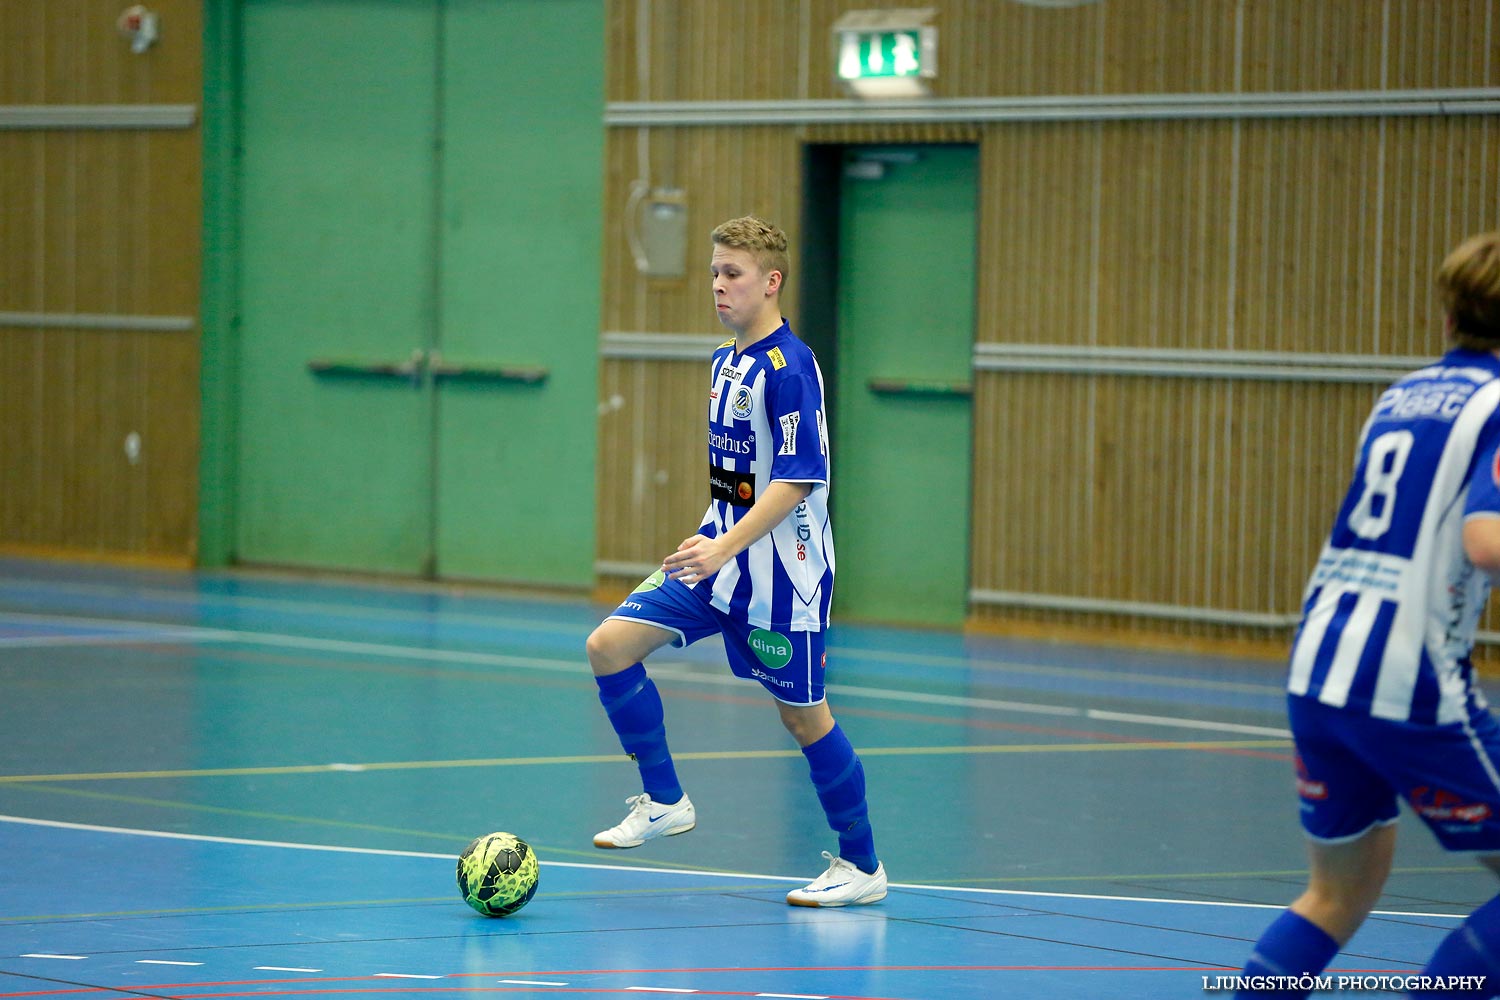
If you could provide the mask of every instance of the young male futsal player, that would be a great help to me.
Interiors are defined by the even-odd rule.
[[[1307,589],[1302,622],[1291,651],[1288,704],[1297,753],[1301,820],[1310,841],[1310,880],[1305,892],[1261,936],[1242,974],[1268,989],[1245,989],[1239,996],[1303,997],[1288,977],[1320,974],[1366,918],[1381,893],[1392,864],[1399,797],[1404,797],[1448,851],[1479,852],[1478,860],[1500,875],[1500,726],[1489,712],[1469,658],[1491,578],[1500,568],[1500,232],[1464,240],[1445,260],[1436,274],[1453,348],[1431,365],[1399,380],[1383,393],[1363,428],[1353,480]],[[1415,997],[1492,997],[1500,993],[1500,899],[1499,895],[1484,903],[1442,941],[1416,981]]]
[[[627,848],[694,829],[696,811],[680,785],[666,741],[662,700],[642,661],[667,642],[683,647],[712,634],[721,634],[730,668],[739,677],[759,681],[774,698],[782,722],[801,748],[830,827],[838,833],[839,852],[823,875],[786,896],[792,905],[829,906],[874,903],[887,895],[887,876],[875,853],[860,759],[829,711],[824,692],[824,640],[834,576],[833,546],[828,514],[829,462],[822,377],[814,357],[781,316],[779,299],[788,273],[787,241],[780,229],[752,216],[725,221],[712,232],[712,290],[719,319],[735,335],[712,355],[708,412],[709,506],[701,526],[588,637],[587,652],[603,705],[624,749],[638,764],[644,789],[621,822],[593,838],[599,848]]]

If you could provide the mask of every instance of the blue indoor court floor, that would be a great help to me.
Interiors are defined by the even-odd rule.
[[[830,635],[830,704],[865,760],[877,845],[894,885],[882,904],[841,910],[786,907],[784,891],[822,871],[820,851],[834,848],[798,753],[759,687],[732,679],[713,640],[652,660],[682,778],[699,811],[696,831],[629,851],[596,851],[591,834],[616,822],[639,785],[598,703],[581,648],[605,608],[582,601],[456,588],[381,585],[270,574],[148,571],[0,559],[0,997],[173,997],[492,994],[510,997],[677,995],[921,1000],[1208,997],[1305,878],[1278,664],[1261,660],[1055,644],[969,634],[842,625]],[[1446,855],[1406,816],[1394,874],[1379,910],[1329,972],[1412,973],[1462,915],[1496,890],[1467,857]],[[544,863],[537,898],[513,918],[484,919],[465,907],[454,884],[454,857],[475,836],[503,828],[527,838]]]

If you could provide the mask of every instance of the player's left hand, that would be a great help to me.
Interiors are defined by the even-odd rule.
[[[675,551],[663,560],[662,571],[670,578],[690,585],[715,574],[728,560],[728,555],[722,552],[717,539],[695,534],[682,542]]]

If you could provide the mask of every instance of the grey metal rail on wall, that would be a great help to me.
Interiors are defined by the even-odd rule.
[[[183,332],[195,329],[197,322],[196,317],[167,315],[79,314],[39,312],[0,312],[0,328],[43,329],[76,329],[165,332]]]
[[[606,107],[604,124],[615,127],[682,126],[792,125],[888,122],[975,122],[1104,121],[1167,119],[1218,119],[1481,115],[1500,113],[1500,88],[1455,88],[1445,89],[1187,94],[1146,94],[884,100],[701,101],[611,102]]]
[[[1258,380],[1262,381],[1366,383],[1381,385],[1432,362],[1430,357],[1373,356],[1318,353],[999,343],[976,343],[972,361],[977,372],[1041,372],[1062,374]],[[1251,611],[1073,596],[976,589],[969,593],[970,604],[1068,612],[1105,614],[1261,628],[1288,628],[1296,624],[1299,615],[1291,613]]]
[[[43,105],[0,105],[0,130],[161,129],[191,129],[198,122],[198,106],[190,104],[172,105],[132,104],[88,105],[47,104]]]
[[[1282,381],[1385,383],[1432,362],[1432,357],[1373,356],[1315,353],[1005,343],[978,343],[974,345],[973,366],[976,371],[1005,372],[1045,372],[1073,374],[1219,378]]]
[[[973,372],[1042,372],[1063,374],[1210,378],[1297,382],[1301,381],[1383,384],[1434,361],[1431,357],[1378,356],[1319,353],[1008,343],[976,343],[972,351]],[[1295,613],[1212,608],[1054,594],[977,589],[968,591],[970,605],[1120,615],[1271,629],[1292,627],[1298,619]],[[704,361],[721,339],[696,334],[604,331],[600,338],[601,357],[628,360]],[[969,383],[918,383],[897,379],[876,379],[867,387],[876,392],[923,392],[962,397],[974,390]],[[599,561],[595,568],[600,575],[643,576],[653,568],[645,564]],[[1500,633],[1481,633],[1481,641],[1500,642]]]
[[[1384,383],[1432,362],[1430,357],[1380,356],[1316,353],[1008,343],[975,343],[971,358],[974,372],[1051,372],[1069,374],[1225,378],[1258,380]],[[706,361],[723,339],[718,336],[689,333],[663,333],[603,331],[600,338],[599,357],[619,360]],[[970,383],[917,384],[884,377],[869,385],[874,392],[928,389],[958,395],[973,391]]]

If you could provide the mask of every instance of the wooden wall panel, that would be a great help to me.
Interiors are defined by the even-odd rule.
[[[1500,63],[1496,50],[1496,33],[1500,31],[1500,7],[1492,0],[1444,0],[1435,4],[1427,0],[1387,0],[1389,24],[1387,69],[1382,84],[1390,89],[1479,87],[1500,85]]]
[[[201,182],[197,131],[61,130],[0,131],[0,154],[6,167],[0,191],[7,199],[0,259],[6,261],[8,279],[0,285],[0,311],[158,315],[194,315],[196,308]]]
[[[604,329],[626,331],[716,333],[721,329],[714,314],[708,271],[711,229],[725,220],[745,214],[757,214],[780,224],[795,245],[800,231],[802,148],[791,130],[767,127],[738,129],[695,128],[611,131],[607,146],[606,215],[604,261]],[[687,265],[683,278],[640,278],[631,257],[624,213],[633,183],[639,181],[655,187],[684,189],[687,197]],[[798,293],[795,253],[784,303],[795,312]]]
[[[1115,346],[1200,347],[1225,325],[1224,265],[1231,226],[1231,193],[1224,167],[1232,155],[1233,125],[1221,122],[1115,122],[1099,126],[1098,189],[1080,208],[1097,213],[1097,260],[1093,282],[1098,299],[1096,343]]]
[[[1100,261],[1096,203],[1101,163],[1098,125],[1044,123],[985,128],[981,148],[981,194],[978,256],[980,261],[976,339],[982,342],[1076,344],[1091,343],[1097,336],[1097,299],[1090,279]]]
[[[976,448],[989,474],[975,480],[973,584],[977,589],[1188,607],[1204,607],[1273,615],[1292,612],[1351,467],[1354,438],[1379,387],[1200,379],[981,373],[976,384]],[[978,608],[981,620],[1015,617],[1014,608]],[[1049,434],[1036,434],[1037,413],[1045,413]]]
[[[610,3],[606,95],[609,101],[739,100],[787,100],[801,97],[803,20],[800,6],[780,0],[738,0],[731,9],[715,0],[682,0],[671,3]]]
[[[128,4],[107,4],[92,0],[50,0],[5,4],[4,58],[0,60],[0,105],[137,104],[197,104],[202,96],[202,5],[196,0],[154,0],[149,6],[160,14],[160,40],[146,55],[136,55],[116,30],[115,19]]]
[[[734,5],[734,31],[725,32],[724,7],[716,0],[683,0],[670,4],[617,0],[610,5],[609,101],[693,101],[825,99],[845,97],[834,73],[833,23],[849,11],[927,5],[937,10],[939,74],[932,92],[939,97],[1324,91],[1494,86],[1500,79],[1492,41],[1500,16],[1495,0],[1114,0],[1058,9],[997,0],[932,0],[920,5],[897,0],[869,0],[853,6],[840,0],[755,0]]]
[[[198,443],[198,340],[195,330],[97,329],[68,320],[77,315],[109,317],[106,327],[152,317],[194,318],[198,311],[202,146],[198,129],[65,128],[0,129],[0,285],[0,312],[46,314],[46,324],[0,326],[0,418],[9,428],[0,438],[0,549],[188,562],[195,551]],[[0,105],[131,107],[199,104],[202,87],[201,6],[188,0],[159,1],[161,37],[155,48],[136,56],[114,28],[119,9],[84,0],[21,5],[8,22],[4,58],[0,58]],[[141,442],[135,461],[126,456],[125,441],[133,433]]]
[[[980,344],[1320,353],[1366,358],[1430,356],[1443,346],[1431,275],[1444,253],[1466,233],[1500,225],[1500,119],[1482,115],[1315,118],[1282,117],[1029,123],[972,121],[612,129],[604,329],[670,333],[706,332],[703,287],[640,280],[623,254],[619,210],[635,177],[687,190],[694,234],[706,233],[714,214],[763,209],[797,237],[801,148],[808,143],[979,142],[981,169],[976,339]],[[982,371],[976,373],[972,587],[976,589],[1283,618],[1293,612],[1349,469],[1355,433],[1380,386],[1373,383]],[[1500,83],[1500,0],[1118,0],[1058,9],[976,0],[934,0],[941,40],[936,98],[1119,94],[1235,94],[1493,87]],[[767,46],[750,51],[721,35],[701,0],[666,6],[615,0],[611,23],[631,39],[609,71],[610,101],[814,100],[846,97],[834,78],[831,25],[848,7],[832,0],[797,0],[766,23],[767,5],[751,3],[745,16],[764,31]],[[1142,626],[1143,616],[974,607],[975,618]],[[610,362],[606,384],[658,391],[672,362]],[[1266,634],[1265,627],[1227,627],[1187,616],[1168,626],[1177,635]],[[629,438],[616,426],[611,441],[643,447],[668,429],[642,410]],[[649,73],[633,54],[635,25],[648,19]],[[619,498],[601,490],[601,524],[619,516]],[[742,64],[760,58],[787,71],[761,78]],[[696,399],[661,419],[699,421]],[[685,468],[694,501],[673,501],[696,516],[702,490]],[[696,376],[684,375],[680,391],[697,396]],[[907,5],[871,0],[862,9]]]
[[[708,502],[706,442],[703,435],[708,403],[708,358],[700,362],[606,361],[601,366],[598,558],[602,561],[633,564],[656,564],[697,526]],[[639,582],[628,577],[620,582]]]

